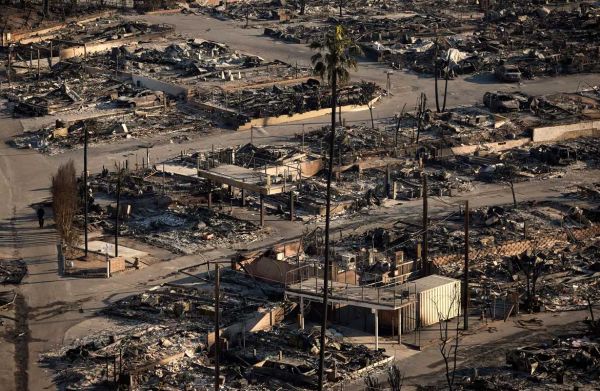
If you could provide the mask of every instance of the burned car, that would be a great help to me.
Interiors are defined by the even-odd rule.
[[[541,145],[530,150],[531,156],[547,164],[565,166],[572,164],[577,160],[577,151],[570,147],[558,145]]]
[[[494,73],[496,78],[500,81],[505,82],[520,82],[522,78],[522,74],[517,66],[513,65],[501,65],[496,68]]]
[[[316,387],[316,370],[303,364],[297,365],[288,362],[268,360],[264,360],[254,365],[252,369],[252,374],[256,376],[273,377],[283,381],[290,382],[297,386],[301,386]]]
[[[494,112],[506,112],[521,111],[527,109],[529,105],[529,99],[526,95],[519,93],[497,92],[487,92],[484,94],[483,101],[484,105]]]
[[[128,96],[121,96],[116,99],[117,106],[133,108],[140,107],[150,107],[163,105],[165,102],[165,94],[161,91],[144,90],[138,93],[132,97]]]

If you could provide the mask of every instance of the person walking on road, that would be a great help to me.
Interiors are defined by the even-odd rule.
[[[41,228],[43,228],[44,224],[44,219],[45,211],[43,207],[39,207],[37,211],[37,215],[40,229]]]

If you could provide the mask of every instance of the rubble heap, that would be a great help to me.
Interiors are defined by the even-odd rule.
[[[251,383],[260,382],[270,389],[286,384],[290,384],[301,389],[315,389],[317,378],[320,328],[316,326],[310,329],[302,330],[295,329],[284,326],[279,326],[267,331],[262,331],[246,336],[245,345],[228,352],[226,356],[228,363],[242,366],[245,378]],[[325,369],[328,386],[358,378],[360,373],[386,364],[390,359],[382,351],[370,350],[365,346],[344,342],[342,335],[332,328],[328,328],[326,334],[326,354],[331,355],[331,359],[326,361],[328,365]]]
[[[119,66],[126,71],[132,70],[151,75],[161,75],[161,78],[165,73],[175,71],[174,79],[193,76],[206,80],[226,78],[223,72],[230,76],[233,70],[237,79],[237,71],[260,66],[264,61],[259,57],[240,53],[232,50],[226,45],[216,42],[199,39],[190,39],[185,42],[173,43],[162,49],[142,47],[133,49],[123,46],[111,53],[111,57],[120,56]]]
[[[88,133],[88,146],[117,142],[127,139],[134,139],[155,136],[165,136],[177,139],[181,137],[186,138],[191,135],[208,132],[212,127],[211,122],[197,115],[182,113],[172,106],[166,107],[158,106],[135,111],[107,116],[102,118],[77,121],[71,124],[57,121],[55,125],[42,128],[36,131],[23,133],[14,137],[9,143],[13,146],[20,149],[34,149],[42,153],[53,155],[70,150],[83,148],[84,142],[84,128]]]
[[[151,244],[168,249],[176,253],[192,254],[207,248],[221,248],[237,243],[251,243],[265,237],[266,233],[262,231],[254,223],[210,210],[190,205],[173,205],[165,211],[142,216],[134,216],[128,223],[125,233]]]
[[[114,318],[119,325],[114,326],[111,332],[91,335],[42,355],[40,361],[55,372],[54,380],[56,384],[75,388],[131,386],[172,390],[204,388],[214,382],[214,373],[209,342],[214,329],[214,286],[212,282],[201,284],[195,278],[193,286],[173,285],[153,288],[141,294],[128,297],[112,304],[102,312]],[[267,284],[248,280],[239,273],[223,271],[222,275],[221,318],[222,331],[231,325],[253,316],[259,311],[275,307],[275,302],[269,303],[266,299],[277,300],[281,297],[281,292],[276,292]],[[223,368],[226,378],[225,390],[238,388],[229,386],[230,380],[240,378],[234,367],[230,372]],[[260,386],[249,390],[265,390]]]
[[[220,92],[200,97],[208,105],[220,108],[219,115],[228,114],[233,117],[232,121],[235,125],[240,126],[255,118],[274,117],[306,112],[330,107],[331,94],[330,89],[323,86],[317,79],[310,79],[304,83],[291,86],[276,86],[259,89],[245,89],[232,93]],[[376,84],[368,82],[362,82],[341,88],[338,92],[339,105],[364,105],[379,97],[382,93],[381,89]]]
[[[484,389],[497,390],[531,390],[538,389],[567,390],[575,388],[584,389],[593,389],[597,386],[598,376],[597,372],[600,358],[599,348],[600,344],[597,331],[597,320],[588,322],[571,324],[567,331],[550,341],[532,345],[513,348],[506,351],[506,366],[488,368],[479,376],[468,378],[462,381],[461,388],[468,390]]]
[[[25,262],[21,259],[9,260],[4,259],[0,261],[0,284],[19,284],[24,277],[27,273],[27,266]]]

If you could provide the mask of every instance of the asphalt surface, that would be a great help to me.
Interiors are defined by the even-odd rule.
[[[0,257],[21,257],[28,263],[29,273],[21,285],[14,287],[20,297],[14,312],[1,315],[5,325],[0,327],[0,382],[2,390],[30,390],[53,389],[50,374],[37,364],[39,353],[63,343],[70,330],[83,324],[93,333],[93,311],[124,295],[138,292],[154,284],[173,278],[170,274],[179,268],[198,263],[198,257],[181,257],[146,268],[134,273],[128,273],[105,280],[92,280],[64,278],[57,275],[56,254],[56,234],[52,227],[38,229],[32,204],[47,199],[50,177],[61,163],[73,158],[78,170],[82,169],[82,151],[72,151],[56,156],[45,156],[30,150],[14,150],[4,143],[23,129],[21,121],[7,117],[0,109],[0,192],[3,196],[0,206]],[[180,33],[193,37],[218,40],[238,49],[270,59],[278,59],[307,66],[311,52],[305,46],[281,43],[262,36],[262,29],[240,29],[241,23],[220,21],[203,16],[173,15],[145,17],[148,21],[172,23]],[[172,144],[168,138],[156,137],[145,140],[127,140],[123,143],[94,146],[90,150],[90,171],[99,172],[103,166],[112,167],[114,163],[128,159],[133,163],[136,153],[146,153],[140,148],[152,144],[151,157],[155,163],[184,149],[210,149],[212,145],[220,146],[247,143],[250,138],[249,133],[214,129],[212,135],[196,138],[186,144]],[[400,111],[404,104],[412,109],[420,92],[425,91],[433,103],[433,80],[402,72],[394,72],[392,94],[375,108],[375,117],[386,117]],[[517,184],[518,200],[539,200],[559,198],[567,182],[586,182],[600,177],[596,170],[571,174],[565,178]],[[518,89],[518,85],[497,84],[487,75],[450,81],[449,105],[453,106],[480,102],[484,91],[500,89]],[[473,206],[511,203],[510,191],[503,185],[481,186],[468,196],[431,203],[431,215],[446,213],[457,206],[447,205],[469,197]],[[534,94],[576,90],[579,86],[598,83],[598,75],[575,75],[563,77],[529,81],[520,87],[525,91]],[[347,221],[336,220],[335,226],[346,224],[353,226],[420,217],[420,202],[408,202]],[[283,143],[302,129],[301,123],[268,127],[254,135],[262,143]],[[356,77],[385,84],[385,68],[379,64],[363,62]],[[348,121],[371,121],[367,112],[346,115]],[[326,123],[326,117],[303,122],[307,130]],[[209,258],[226,256],[227,252],[215,251],[203,256]],[[299,231],[295,230],[288,236],[295,236]],[[287,235],[280,232],[281,239]]]

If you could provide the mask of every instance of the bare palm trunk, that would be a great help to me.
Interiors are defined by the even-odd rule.
[[[435,91],[435,95],[436,107],[438,114],[440,111],[439,99],[438,86],[438,64],[437,60],[438,54],[438,46],[437,41],[436,39],[434,54],[434,71],[435,85],[434,84]]]
[[[318,390],[323,391],[324,375],[325,346],[326,340],[325,335],[327,324],[328,302],[328,295],[330,260],[329,242],[330,228],[331,202],[331,188],[333,168],[333,161],[335,137],[336,115],[337,79],[335,69],[332,73],[331,84],[332,89],[331,112],[331,119],[332,123],[329,144],[329,154],[327,178],[326,197],[325,243],[324,283],[322,321],[320,341],[319,374],[318,372]],[[335,33],[334,35],[334,44],[335,42]]]
[[[511,179],[509,182],[509,185],[511,190],[513,201],[514,208],[517,208],[517,203],[515,191],[514,187],[514,183]]]
[[[445,112],[446,106],[448,85],[449,73],[449,63],[447,67],[446,66],[445,78],[445,82],[444,95],[443,99],[442,112]]]

